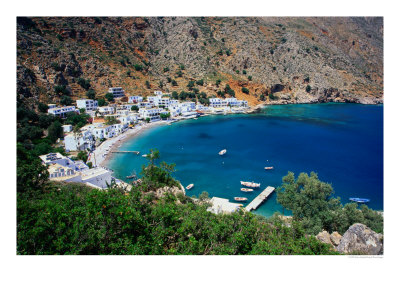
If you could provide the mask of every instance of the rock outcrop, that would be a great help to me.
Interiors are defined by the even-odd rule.
[[[383,254],[383,238],[382,234],[378,234],[363,224],[357,223],[350,227],[345,233],[341,239],[339,244],[336,248],[338,252],[345,254],[355,254],[378,255]]]
[[[333,246],[332,242],[331,241],[330,234],[326,231],[325,230],[321,232],[315,237],[322,242]]]
[[[340,242],[342,237],[339,233],[335,231],[336,232],[333,232],[330,236],[330,240],[332,244],[336,247],[338,246]]]

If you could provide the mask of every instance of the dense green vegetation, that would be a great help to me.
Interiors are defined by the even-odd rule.
[[[330,232],[337,231],[342,235],[353,223],[362,223],[379,233],[383,233],[383,217],[377,212],[369,208],[365,205],[361,205],[361,209],[358,209],[358,203],[350,203],[343,206],[340,202],[340,198],[336,198],[332,197],[334,191],[331,185],[320,181],[316,173],[312,172],[310,174],[302,173],[296,179],[293,172],[289,172],[283,179],[283,185],[277,189],[277,200],[284,208],[292,210],[294,220],[301,222],[307,233],[312,234],[317,234],[323,230]]]
[[[334,254],[327,245],[321,243],[313,237],[306,237],[300,224],[294,222],[291,227],[285,226],[278,218],[266,219],[247,212],[240,212],[227,215],[216,215],[207,211],[208,204],[204,202],[194,204],[192,199],[181,194],[175,195],[167,193],[158,200],[153,193],[156,189],[164,186],[178,185],[171,175],[175,166],[164,163],[155,164],[159,157],[158,151],[152,149],[148,164],[142,171],[142,184],[134,187],[130,192],[114,187],[104,191],[89,188],[79,184],[60,184],[48,183],[46,175],[41,176],[37,174],[47,174],[39,159],[32,157],[25,157],[26,152],[22,149],[22,154],[18,156],[17,254]],[[203,193],[200,198],[208,196]]]

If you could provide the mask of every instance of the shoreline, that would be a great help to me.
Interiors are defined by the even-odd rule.
[[[113,156],[112,152],[117,150],[121,145],[129,139],[133,138],[142,132],[151,128],[167,124],[167,122],[160,121],[162,122],[156,122],[137,126],[128,129],[123,133],[119,135],[106,140],[97,147],[92,153],[88,161],[92,162],[93,166],[106,167],[107,169],[107,164]]]

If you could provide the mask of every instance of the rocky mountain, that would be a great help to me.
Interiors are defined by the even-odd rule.
[[[57,18],[18,17],[17,22],[17,91],[20,98],[38,100],[47,103],[58,102],[62,94],[70,94],[73,100],[85,96],[88,89],[93,89],[98,97],[103,97],[110,86],[122,86],[129,95],[150,95],[155,88],[170,92],[192,91],[197,95],[203,92],[208,96],[228,96],[230,89],[225,89],[227,83],[238,98],[247,100],[253,105],[260,103],[299,103],[334,101],[373,103],[382,101],[383,93],[383,18],[362,17],[344,18],[230,17],[163,17],[149,18],[141,17],[85,18],[79,17]]]

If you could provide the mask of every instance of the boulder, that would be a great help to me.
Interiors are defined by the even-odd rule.
[[[345,233],[340,241],[339,245],[336,248],[338,252],[345,254],[358,254],[375,255],[379,255],[383,254],[383,238],[382,234],[378,234],[363,224],[357,223],[349,227],[349,229]]]
[[[335,247],[339,245],[340,243],[340,241],[342,237],[339,233],[335,231],[336,232],[333,232],[330,236],[330,240],[331,242]]]
[[[319,240],[324,243],[329,244],[333,246],[333,245],[330,238],[330,234],[326,231],[325,230],[321,232],[315,237]]]

